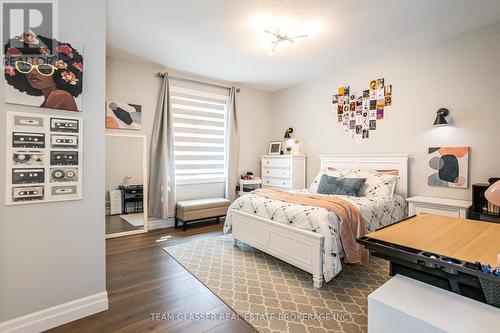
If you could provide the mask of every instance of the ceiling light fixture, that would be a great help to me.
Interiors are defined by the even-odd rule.
[[[289,36],[285,34],[276,33],[268,30],[264,31],[274,37],[274,39],[271,43],[269,49],[269,54],[270,56],[274,55],[276,49],[279,43],[285,42],[289,42],[292,46],[297,46],[297,40],[299,39],[308,37],[308,35],[306,34],[294,36]]]

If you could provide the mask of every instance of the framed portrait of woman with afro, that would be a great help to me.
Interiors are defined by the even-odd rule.
[[[4,76],[7,83],[5,87],[5,103],[28,105],[45,108],[72,111],[82,111],[83,71],[83,61],[82,48],[66,42],[59,41],[30,33],[25,33],[8,41],[4,46],[4,52],[6,59]]]

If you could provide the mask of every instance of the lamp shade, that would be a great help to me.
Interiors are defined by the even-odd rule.
[[[293,133],[293,128],[288,128],[290,129],[287,129],[284,135],[284,139],[289,139],[291,138],[290,134]]]
[[[500,180],[498,180],[489,187],[488,188],[485,192],[485,196],[488,201],[492,204],[496,206],[500,206]]]
[[[449,113],[448,109],[442,108],[437,111],[436,118],[433,125],[436,126],[443,126],[448,125],[448,123],[446,119],[446,115],[447,117]]]

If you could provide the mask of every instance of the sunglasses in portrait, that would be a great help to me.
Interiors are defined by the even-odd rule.
[[[34,69],[36,69],[39,74],[43,76],[52,76],[57,68],[54,66],[50,64],[42,64],[34,65],[28,62],[22,61],[17,61],[15,64],[16,69],[20,72],[24,74],[28,74],[29,73]]]

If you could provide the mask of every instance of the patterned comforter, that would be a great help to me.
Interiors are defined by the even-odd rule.
[[[327,209],[310,206],[304,206],[266,198],[250,193],[235,200],[228,211],[223,232],[228,233],[231,229],[233,218],[232,209],[252,214],[301,229],[321,233],[324,237],[323,275],[327,283],[342,270],[341,259],[343,253],[339,230],[339,221],[336,215]],[[364,219],[369,233],[379,228],[399,221],[406,217],[406,202],[402,196],[394,195],[393,198],[383,198],[371,196],[360,197],[344,196],[337,196],[354,204],[359,210]],[[299,192],[309,192],[307,189]]]

